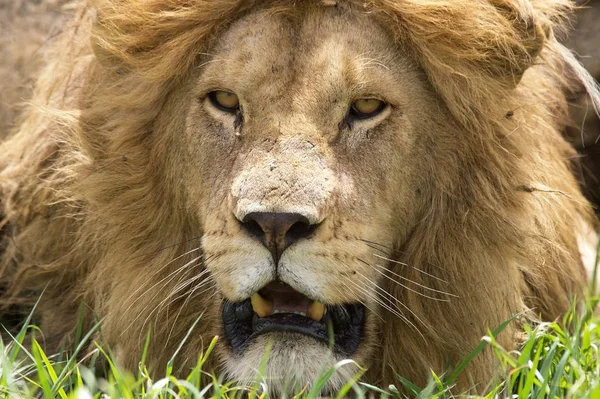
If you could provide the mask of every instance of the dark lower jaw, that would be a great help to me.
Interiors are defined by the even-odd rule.
[[[224,334],[231,348],[234,355],[242,355],[246,348],[257,336],[268,333],[284,332],[289,333],[296,333],[311,337],[317,341],[333,348],[335,354],[345,358],[350,357],[356,352],[362,339],[365,313],[363,305],[355,304],[328,306],[326,315],[318,322],[304,316],[288,313],[281,313],[261,318],[253,311],[249,300],[240,302],[232,303],[228,301],[224,303],[222,313],[224,329]]]

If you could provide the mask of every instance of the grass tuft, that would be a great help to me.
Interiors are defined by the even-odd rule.
[[[483,338],[478,346],[447,376],[432,375],[430,383],[422,389],[399,375],[396,386],[378,387],[360,382],[363,369],[337,393],[336,399],[350,395],[357,398],[376,397],[399,398],[412,397],[420,399],[452,397],[450,390],[461,373],[470,361],[487,346],[492,347],[501,363],[500,380],[488,388],[485,398],[583,398],[600,399],[600,318],[592,313],[599,298],[591,298],[582,311],[571,310],[561,323],[542,323],[536,326],[523,325],[528,337],[520,351],[507,351],[498,344],[495,338],[517,315]],[[203,367],[216,345],[218,337],[214,338],[204,353],[199,356],[195,367],[187,375],[179,376],[174,373],[174,360],[169,363],[164,377],[155,381],[151,379],[145,365],[147,350],[143,353],[137,375],[120,369],[111,353],[96,343],[96,355],[77,361],[76,356],[93,335],[92,331],[83,336],[73,352],[75,356],[65,359],[60,354],[51,356],[45,353],[35,337],[41,331],[28,322],[19,333],[0,342],[0,396],[6,398],[114,399],[213,398],[239,398],[244,391],[249,398],[268,399],[266,381],[258,381],[251,388],[223,382],[219,376],[210,375],[211,382],[207,384]],[[324,372],[311,388],[305,387],[297,394],[296,398],[318,398],[320,390],[337,369],[352,361],[347,360],[339,363],[333,368]],[[108,366],[105,379],[97,377],[93,365],[97,363],[97,356],[101,357]],[[24,346],[26,337],[32,341]]]
[[[127,399],[206,398],[225,399],[245,397],[256,399],[269,399],[267,384],[263,378],[250,387],[240,386],[222,380],[220,376],[209,374],[202,368],[211,355],[219,337],[215,337],[205,351],[199,356],[195,367],[185,375],[175,372],[175,360],[170,361],[162,379],[152,380],[145,365],[150,332],[147,337],[144,351],[136,375],[119,367],[110,351],[95,343],[96,351],[82,359],[77,356],[89,343],[98,327],[83,335],[69,358],[63,354],[47,355],[35,337],[42,332],[28,321],[15,337],[5,332],[6,338],[0,342],[0,398],[87,399]],[[359,381],[365,370],[359,368],[357,375],[345,384],[335,397],[340,398],[350,396],[358,398],[452,398],[451,388],[471,360],[487,346],[492,348],[500,361],[499,379],[487,388],[485,398],[581,398],[600,399],[600,317],[593,313],[600,298],[596,297],[587,300],[581,310],[572,309],[560,323],[541,323],[535,326],[523,325],[528,337],[519,351],[507,351],[499,345],[495,338],[509,323],[520,319],[518,314],[483,338],[478,346],[450,372],[441,376],[433,374],[427,387],[419,387],[401,376],[397,376],[397,384],[386,387],[378,387]],[[316,398],[336,369],[352,361],[346,359],[323,373],[316,381],[301,388],[294,398]],[[104,372],[105,378],[98,377],[94,367],[100,358],[108,366]]]

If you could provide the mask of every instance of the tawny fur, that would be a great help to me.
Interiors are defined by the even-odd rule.
[[[261,7],[300,21],[312,8],[285,1],[96,0],[92,6],[82,5],[71,27],[55,42],[56,55],[40,76],[31,105],[26,110],[18,133],[0,146],[0,225],[3,236],[1,260],[4,303],[33,303],[44,289],[38,312],[49,350],[71,341],[80,313],[88,327],[102,318],[102,336],[126,367],[136,368],[148,326],[151,330],[149,361],[153,370],[160,372],[195,319],[203,315],[193,336],[183,348],[180,364],[193,365],[198,353],[220,330],[221,275],[210,269],[218,284],[205,271],[199,237],[209,240],[211,231],[198,230],[219,213],[196,214],[177,167],[186,149],[171,151],[178,139],[167,133],[185,126],[189,108],[177,100],[221,33],[233,23]],[[396,373],[422,384],[432,369],[438,373],[470,352],[485,333],[520,311],[530,320],[555,320],[569,309],[571,297],[582,297],[586,279],[577,243],[578,223],[597,224],[571,170],[576,154],[560,135],[568,121],[564,92],[588,77],[553,36],[572,8],[566,0],[425,1],[421,0],[376,0],[351,2],[353,10],[363,10],[390,33],[390,48],[401,49],[417,64],[436,100],[423,100],[441,116],[431,123],[456,135],[430,136],[428,152],[421,153],[422,173],[413,224],[390,239],[390,246],[371,249],[393,259],[387,266],[397,276],[452,295],[451,301],[433,301],[382,278],[379,286],[413,312],[403,320],[379,308],[368,319],[367,333],[356,360],[370,369],[365,379],[378,384],[394,382]],[[491,350],[477,356],[456,390],[481,389],[492,379],[496,365]],[[200,276],[201,296],[164,298],[182,280]],[[522,330],[516,321],[501,334],[498,340],[509,349],[517,347]],[[230,355],[221,343],[220,361],[210,366],[220,371]],[[210,182],[198,182],[195,194],[204,199]],[[177,279],[170,276],[187,261],[190,266]],[[585,81],[593,97],[599,99],[592,82]],[[378,226],[393,232],[397,226]],[[350,234],[361,234],[358,224]],[[336,215],[344,215],[344,209],[334,209]]]

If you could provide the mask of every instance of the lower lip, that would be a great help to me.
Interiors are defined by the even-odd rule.
[[[329,306],[326,314],[321,321],[315,321],[303,316],[295,314],[281,313],[261,318],[252,311],[250,300],[235,303],[224,302],[222,314],[224,329],[224,334],[229,343],[234,354],[241,355],[254,338],[263,334],[284,332],[301,334],[313,338],[317,341],[329,346],[333,343],[334,353],[344,357],[349,357],[355,353],[362,339],[364,320],[364,306],[355,304],[346,305],[342,307],[345,308]],[[345,317],[337,317],[344,308],[346,310]]]

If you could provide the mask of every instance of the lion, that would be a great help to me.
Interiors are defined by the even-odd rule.
[[[324,1],[252,0],[96,0],[83,4],[58,39],[16,133],[0,147],[1,295],[5,310],[37,302],[34,317],[40,323],[48,350],[70,347],[80,322],[88,329],[100,322],[97,338],[112,349],[122,368],[137,369],[148,336],[147,364],[152,373],[160,373],[183,342],[175,362],[184,369],[192,366],[214,336],[220,336],[209,368],[243,384],[262,378],[276,397],[312,385],[319,374],[346,358],[355,361],[339,368],[323,389],[323,394],[335,392],[364,366],[364,380],[374,384],[395,384],[397,374],[423,386],[434,372],[441,376],[472,351],[488,331],[517,316],[496,338],[508,350],[518,348],[524,332],[520,319],[532,323],[560,318],[583,293],[588,280],[584,260],[598,224],[573,172],[577,154],[561,135],[569,121],[566,92],[583,83],[598,106],[600,95],[592,79],[556,38],[573,6],[566,0],[419,1],[415,0]],[[493,350],[485,350],[473,360],[455,386],[456,392],[480,392],[493,380],[498,367]]]

